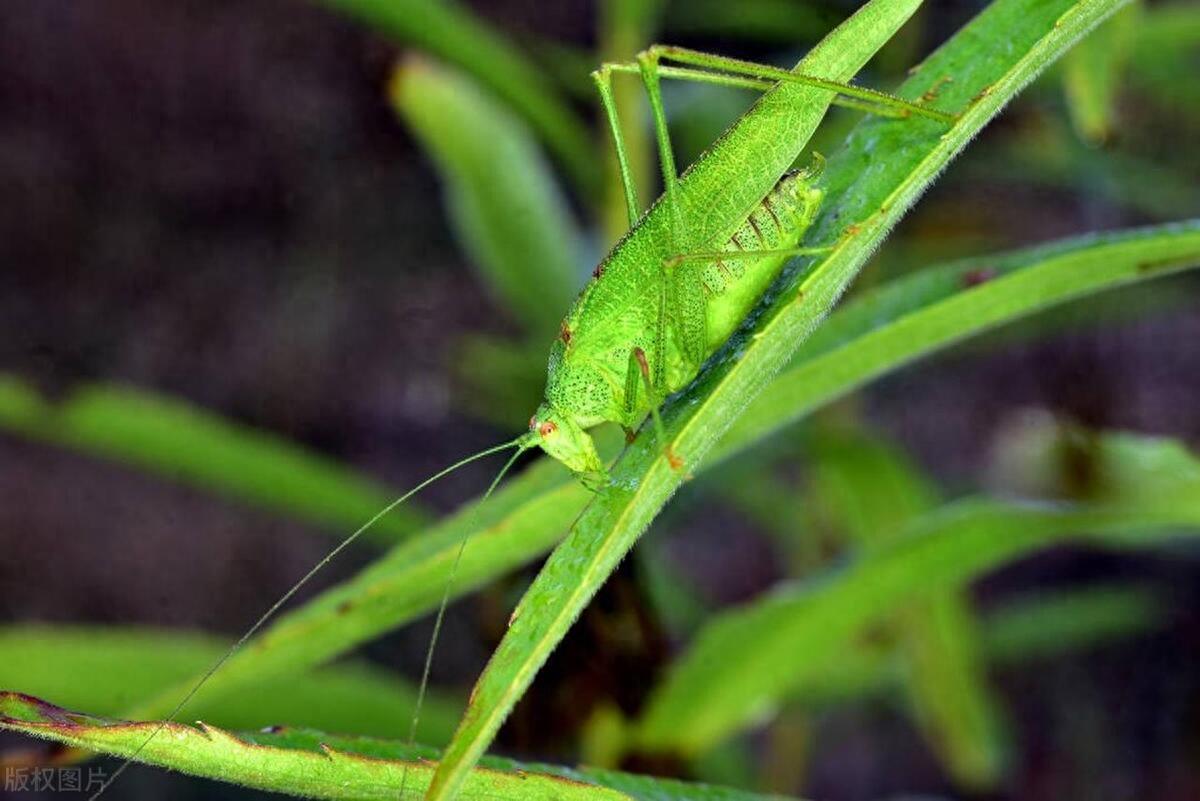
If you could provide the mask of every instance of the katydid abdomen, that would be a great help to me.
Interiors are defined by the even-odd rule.
[[[767,255],[754,259],[739,258],[738,254],[749,251],[778,251],[792,249],[800,243],[812,222],[823,193],[810,185],[811,173],[793,172],[785,175],[776,187],[747,218],[745,223],[716,250],[728,252],[732,258],[704,263],[700,281],[707,296],[705,358],[711,356],[742,323],[787,262],[788,255]],[[694,378],[694,373],[684,377],[669,390],[675,392]]]

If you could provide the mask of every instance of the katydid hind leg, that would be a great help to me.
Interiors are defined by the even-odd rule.
[[[958,115],[931,108],[926,101],[932,100],[936,95],[914,102],[872,89],[816,76],[793,72],[779,67],[663,44],[654,44],[640,55],[638,64],[616,63],[605,65],[608,72],[640,73],[642,60],[653,62],[660,77],[762,91],[768,90],[780,82],[793,83],[827,89],[837,94],[836,104],[885,117],[925,117],[950,125],[956,121]],[[663,60],[686,65],[682,67],[662,64]]]

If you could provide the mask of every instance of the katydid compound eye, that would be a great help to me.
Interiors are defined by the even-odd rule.
[[[540,435],[544,438],[552,434],[557,430],[557,426],[552,422],[546,422],[541,424],[538,430]]]

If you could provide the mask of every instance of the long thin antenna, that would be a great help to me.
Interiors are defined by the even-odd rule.
[[[511,456],[492,481],[480,502],[473,509],[450,570],[435,620],[433,630],[427,650],[407,742],[410,753],[415,745],[420,716],[429,681],[433,658],[445,614],[455,581],[460,563],[470,538],[479,513],[504,476],[520,456],[530,447],[526,442],[527,436],[522,436],[516,441],[517,451]],[[406,762],[402,775],[399,798],[404,799],[408,774],[408,767]]]
[[[177,703],[168,716],[159,722],[146,738],[101,785],[87,801],[96,801],[117,779],[167,725],[175,720],[187,704],[224,664],[236,653],[304,586],[319,572],[377,522],[418,492],[457,469],[479,459],[522,444],[524,436],[489,448],[467,457],[434,474],[388,504],[337,545],[261,615],[255,623],[216,661]]]

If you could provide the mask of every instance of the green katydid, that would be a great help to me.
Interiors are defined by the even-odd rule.
[[[682,234],[676,191],[677,177],[658,83],[661,76],[765,90],[781,80],[829,89],[846,95],[843,104],[891,115],[917,114],[951,123],[953,116],[869,90],[762,65],[670,46],[656,45],[639,54],[636,64],[605,64],[594,76],[613,134],[632,229],[599,266],[565,318],[550,354],[545,399],[530,421],[530,432],[518,442],[521,448],[537,446],[572,470],[589,488],[603,488],[608,476],[587,429],[606,420],[620,424],[629,434],[649,413],[657,421],[657,408],[665,397],[691,383],[702,365],[738,327],[790,257],[821,252],[821,248],[798,246],[816,214],[823,193],[812,185],[821,172],[819,154],[812,168],[787,173],[750,209],[728,221],[719,235],[696,246]],[[654,114],[664,185],[665,214],[655,215],[658,203],[641,219],[611,92],[611,73],[636,71],[642,75]],[[683,464],[669,449],[665,453],[675,467]],[[689,67],[661,66],[667,59]],[[719,193],[721,184],[700,190]]]
[[[659,44],[640,53],[635,62],[607,64],[593,74],[614,140],[631,228],[598,267],[565,318],[550,353],[545,401],[535,411],[526,434],[458,461],[395,500],[337,546],[278,600],[190,690],[147,738],[146,744],[176,717],[213,674],[304,585],[375,522],[424,487],[471,461],[505,450],[515,450],[483,496],[483,504],[522,452],[537,446],[572,471],[588,488],[603,492],[609,478],[587,429],[607,420],[622,425],[630,436],[649,415],[673,469],[685,464],[666,444],[657,412],[666,397],[688,385],[756,305],[791,256],[820,253],[827,248],[801,245],[821,201],[819,155],[808,169],[788,172],[799,151],[774,147],[770,123],[784,126],[801,115],[813,119],[812,104],[820,105],[807,134],[832,101],[887,116],[928,118],[949,125],[955,116],[846,82],[861,67],[861,60],[842,65],[841,73],[828,77],[792,71]],[[666,77],[767,91],[754,110],[769,112],[747,125],[744,116],[681,177],[677,175],[660,90],[660,79]],[[611,93],[613,73],[635,73],[642,77],[651,104],[665,192],[643,215],[640,210]],[[458,561],[456,557],[435,620],[412,725],[415,731],[432,658]],[[815,96],[773,91],[778,86],[799,86],[821,91]],[[92,797],[97,798],[140,752],[139,747]],[[871,24],[871,3],[854,18]],[[735,154],[736,177],[729,174],[731,152]]]
[[[842,104],[895,116],[918,115],[950,123],[953,116],[877,92],[767,66],[670,46],[656,45],[640,53],[635,63],[607,64],[593,74],[611,128],[632,229],[599,266],[565,318],[550,353],[545,400],[530,420],[530,432],[518,442],[521,448],[537,446],[572,470],[589,488],[602,489],[608,476],[587,429],[603,421],[618,422],[629,434],[649,413],[661,433],[657,410],[664,399],[693,381],[703,364],[740,325],[790,257],[821,252],[822,248],[799,246],[814,217],[823,193],[812,185],[820,173],[820,156],[810,169],[772,175],[768,164],[761,170],[774,186],[734,216],[709,222],[715,236],[688,235],[682,221],[677,176],[659,86],[660,76],[756,89],[768,89],[778,82],[792,82],[842,93]],[[642,76],[652,108],[665,190],[661,200],[641,217],[611,92],[613,72],[637,72]],[[696,193],[715,197],[727,188],[719,173]],[[677,468],[683,462],[667,448],[665,454]],[[687,66],[663,66],[666,60]]]

